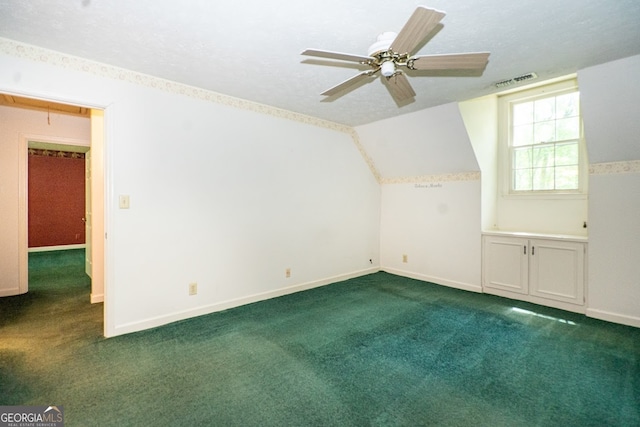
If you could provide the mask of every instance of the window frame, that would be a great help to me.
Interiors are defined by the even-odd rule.
[[[582,110],[580,110],[580,135],[578,139],[578,189],[573,190],[513,190],[513,163],[511,142],[512,122],[512,106],[515,104],[572,92],[579,91],[577,79],[573,76],[555,82],[515,89],[498,94],[498,101],[499,171],[498,181],[501,189],[500,193],[503,197],[532,199],[537,198],[585,198],[587,193],[588,165],[582,115]],[[561,140],[553,143],[561,143]]]

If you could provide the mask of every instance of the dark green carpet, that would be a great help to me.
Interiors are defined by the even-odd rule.
[[[573,314],[491,296],[465,292],[382,273],[375,274],[130,335],[108,339],[102,339],[102,306],[89,304],[89,281],[84,275],[82,250],[30,255],[30,294],[0,299],[0,405],[64,405],[67,426],[383,426],[387,425],[504,426],[640,426],[640,329],[611,324]]]

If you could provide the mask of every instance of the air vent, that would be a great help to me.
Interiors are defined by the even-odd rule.
[[[535,79],[538,77],[537,74],[532,72],[533,73],[529,73],[525,74],[512,78],[495,83],[495,87],[500,88],[513,85],[525,81]]]

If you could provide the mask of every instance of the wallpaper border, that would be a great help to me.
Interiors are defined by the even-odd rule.
[[[85,153],[77,152],[72,152],[61,150],[38,149],[34,148],[28,148],[28,156],[41,157],[48,157],[70,159],[78,159],[85,160]]]
[[[424,183],[480,180],[481,172],[468,172],[418,176],[383,178],[362,144],[355,128],[345,125],[282,109],[234,97],[141,73],[32,45],[0,37],[0,52],[13,56],[87,73],[102,77],[144,86],[180,95],[216,103],[231,107],[298,122],[348,134],[378,183],[387,184]],[[640,173],[640,160],[622,162],[600,163],[590,165],[589,173],[593,175],[627,173]]]
[[[635,173],[640,173],[640,160],[635,160],[629,161],[610,162],[590,164],[589,169],[589,175],[608,175],[612,174]]]
[[[352,129],[348,126],[279,108],[225,95],[209,90],[196,87],[133,71],[40,47],[23,43],[0,37],[0,51],[9,55],[66,68],[120,81],[131,83],[185,96],[213,102],[233,107],[287,119],[347,133]]]
[[[380,181],[381,184],[407,184],[430,183],[443,182],[466,181],[475,181],[481,179],[481,172],[474,172],[447,173],[445,174],[428,175],[409,177],[381,178]]]
[[[382,179],[372,160],[365,150],[359,139],[357,132],[349,126],[278,108],[234,97],[145,74],[75,56],[62,53],[48,49],[0,37],[0,52],[13,56],[64,68],[87,73],[102,77],[139,85],[197,99],[216,103],[231,107],[307,124],[348,134],[378,182]]]

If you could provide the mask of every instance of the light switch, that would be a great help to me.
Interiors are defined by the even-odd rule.
[[[129,195],[120,195],[119,198],[119,208],[122,209],[129,209],[130,205]]]

